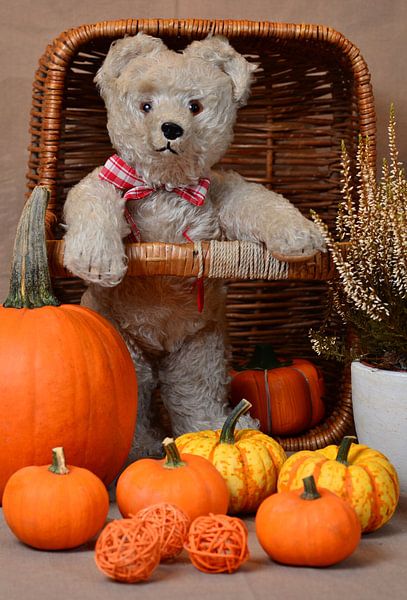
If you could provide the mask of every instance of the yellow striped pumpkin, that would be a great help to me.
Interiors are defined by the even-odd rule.
[[[228,513],[230,514],[254,512],[265,498],[276,491],[278,474],[286,458],[284,450],[275,440],[255,429],[235,430],[239,417],[251,408],[251,404],[246,400],[242,400],[231,413],[226,420],[222,430],[210,430],[184,434],[176,439],[176,444],[180,452],[199,455],[210,460],[218,470],[226,481],[230,494]]]
[[[281,469],[278,480],[278,491],[284,491],[302,489],[302,479],[312,474],[318,487],[328,489],[349,502],[357,513],[363,532],[367,532],[377,530],[389,520],[395,511],[399,496],[399,486],[397,473],[393,466],[383,454],[362,444],[353,443],[354,436],[346,436],[339,447],[335,445],[330,445],[322,449],[314,451],[301,451],[290,456]]]

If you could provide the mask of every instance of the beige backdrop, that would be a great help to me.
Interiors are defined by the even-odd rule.
[[[4,300],[7,288],[10,259],[16,225],[24,199],[27,157],[29,112],[31,104],[31,85],[37,62],[49,41],[65,30],[71,27],[103,20],[129,18],[206,18],[264,20],[295,23],[310,23],[328,25],[341,32],[360,48],[372,74],[378,118],[379,144],[379,157],[386,149],[386,128],[390,101],[396,104],[400,158],[405,162],[407,158],[407,101],[407,80],[405,76],[407,0],[183,0],[0,0],[0,129],[2,137],[2,153],[0,159],[0,301]]]

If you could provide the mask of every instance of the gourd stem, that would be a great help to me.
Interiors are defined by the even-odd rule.
[[[69,473],[69,469],[66,467],[65,458],[63,447],[57,447],[52,449],[52,463],[48,470],[55,474],[61,475],[65,475]]]
[[[317,489],[314,477],[311,475],[303,478],[304,491],[300,497],[305,500],[315,500],[321,497]]]
[[[245,370],[271,370],[273,369],[291,365],[293,360],[288,359],[282,360],[278,357],[271,344],[256,344],[253,354],[248,363],[244,367]]]
[[[166,468],[178,468],[186,465],[186,463],[182,460],[178,449],[175,443],[173,438],[165,438],[163,442],[164,449],[166,454],[166,461],[163,466]]]
[[[354,436],[345,436],[342,440],[337,452],[336,461],[341,463],[348,466],[348,456],[351,445],[358,439]]]
[[[234,444],[235,440],[234,434],[237,423],[240,417],[241,416],[249,411],[252,405],[248,400],[242,399],[236,406],[227,418],[222,428],[219,442],[221,443]]]
[[[7,308],[39,308],[45,306],[58,306],[60,303],[53,294],[49,272],[45,235],[45,215],[49,197],[49,189],[43,186],[36,186],[24,207],[18,225],[15,239],[9,291],[8,296],[3,306]]]

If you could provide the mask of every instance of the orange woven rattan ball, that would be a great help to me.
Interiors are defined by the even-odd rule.
[[[196,568],[207,573],[235,572],[248,558],[249,552],[247,542],[248,534],[246,526],[241,519],[224,515],[211,515],[199,517],[192,522],[185,547],[189,554],[191,561]]]
[[[118,519],[109,523],[104,529],[97,540],[95,550],[95,560],[99,569],[110,577],[119,581],[131,583],[147,580],[158,565],[160,560],[160,543],[158,534],[155,528],[136,519]]]
[[[158,503],[145,508],[139,511],[133,518],[140,519],[145,523],[156,528],[160,541],[161,560],[166,560],[173,559],[181,553],[187,536],[190,524],[190,519],[181,509],[174,505],[169,503]]]

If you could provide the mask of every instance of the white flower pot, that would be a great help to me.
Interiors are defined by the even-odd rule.
[[[352,400],[356,432],[359,442],[382,452],[396,468],[399,476],[401,491],[407,492],[407,372],[398,372],[379,369],[354,361],[351,369],[352,381]]]

